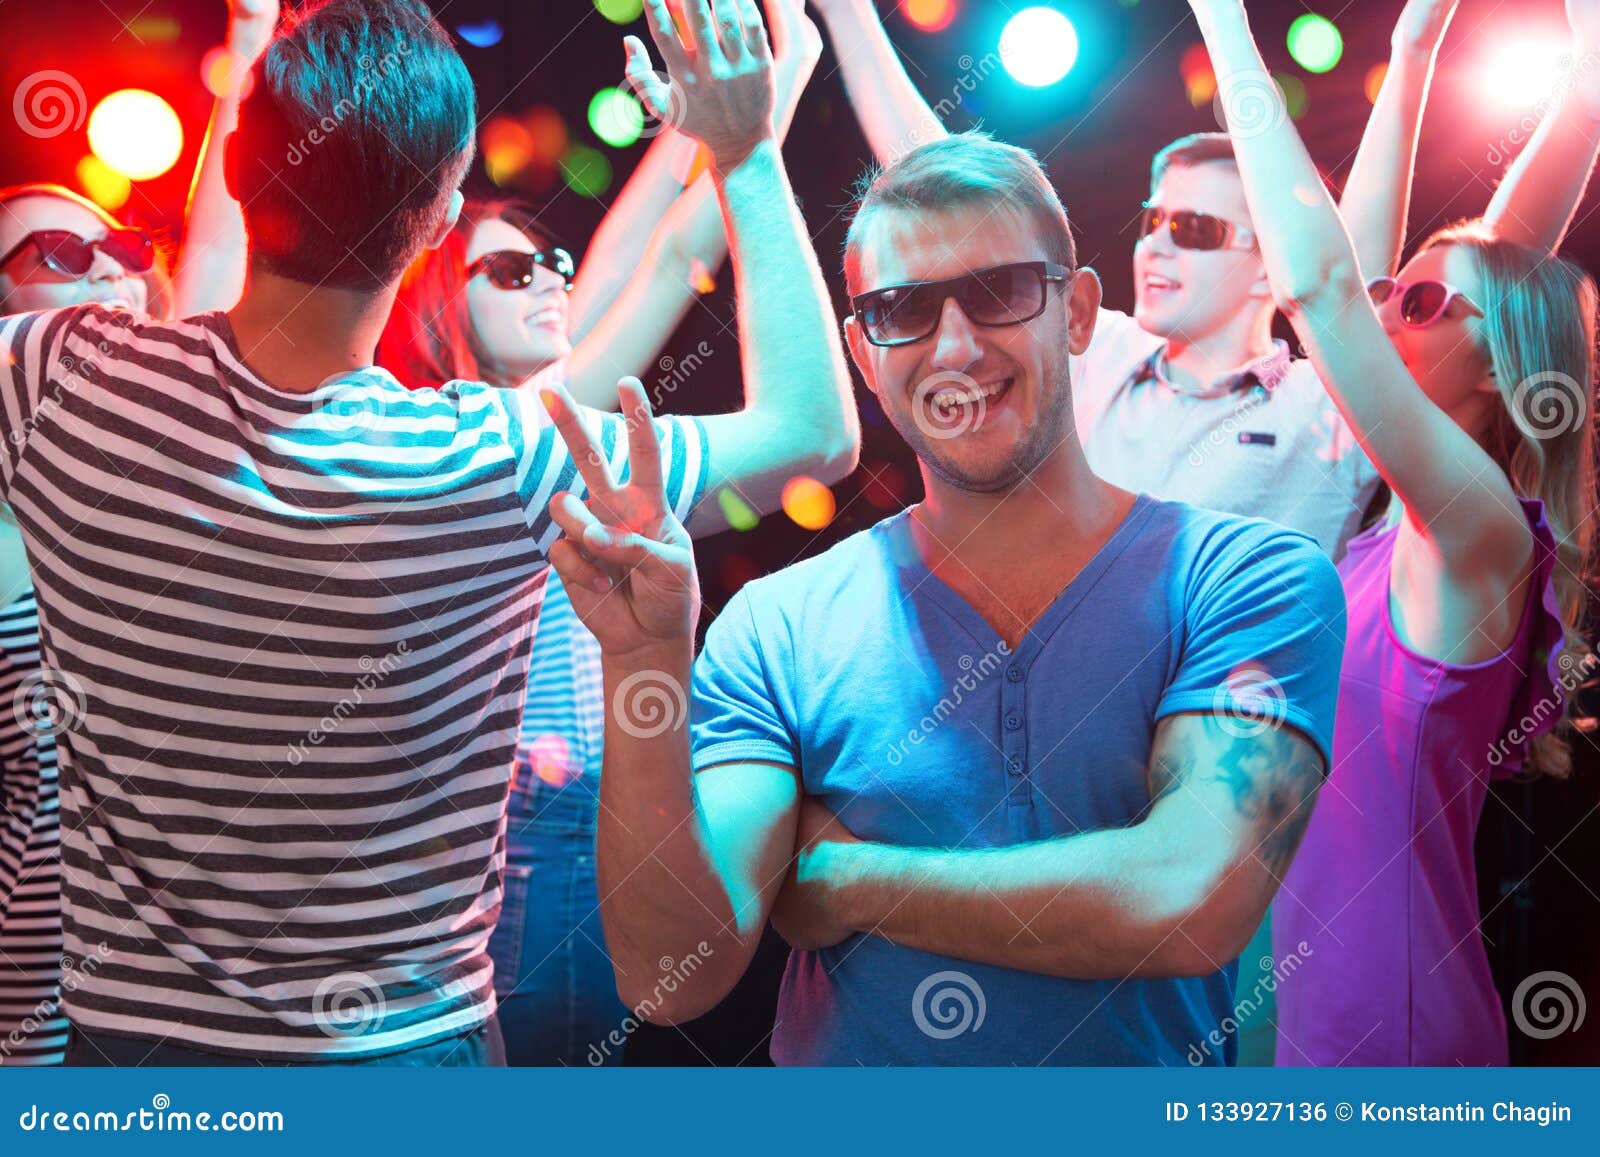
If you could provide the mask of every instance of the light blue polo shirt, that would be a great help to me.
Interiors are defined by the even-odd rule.
[[[1045,612],[1012,654],[978,612],[920,562],[903,512],[809,560],[747,585],[712,624],[696,667],[693,706],[694,767],[753,760],[796,765],[806,786],[864,840],[904,846],[989,849],[1135,824],[1151,804],[1146,773],[1156,722],[1171,713],[1225,710],[1270,714],[1313,738],[1328,763],[1345,624],[1343,595],[1333,567],[1310,537],[1269,524],[1140,495],[1117,532]],[[1206,977],[1172,979],[1064,979],[925,953],[871,935],[855,935],[829,950],[791,953],[781,993],[771,1054],[779,1064],[1185,1064],[1231,1062],[1236,1044],[1219,1027],[1232,1013],[1234,964]]]

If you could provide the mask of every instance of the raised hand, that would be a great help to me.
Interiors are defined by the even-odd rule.
[[[229,18],[227,34],[227,45],[231,53],[247,66],[251,66],[264,52],[277,26],[280,10],[279,0],[229,0]]]
[[[700,140],[710,152],[715,166],[724,171],[737,165],[762,141],[771,137],[774,93],[772,50],[754,0],[716,0],[714,14],[711,0],[682,0],[683,30],[681,36],[663,0],[644,0],[652,36],[667,68],[667,78],[651,69],[648,51],[636,36],[625,37],[628,81],[653,116]]]
[[[820,58],[823,48],[822,36],[817,26],[804,12],[803,0],[766,0],[774,58],[780,65],[791,60],[803,66],[807,76]]]
[[[1430,54],[1437,49],[1459,5],[1459,0],[1408,0],[1394,31],[1392,41],[1395,50]]]
[[[627,421],[629,481],[621,486],[612,479],[606,460],[564,389],[541,390],[541,397],[588,487],[587,503],[566,491],[552,499],[551,516],[565,533],[551,550],[551,562],[561,577],[574,610],[608,656],[620,656],[655,645],[692,640],[699,609],[699,592],[690,537],[666,502],[659,449],[646,393],[637,378],[626,378],[618,385],[622,411]]]

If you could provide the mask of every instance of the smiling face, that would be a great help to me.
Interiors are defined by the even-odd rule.
[[[148,287],[143,276],[128,271],[108,254],[96,248],[92,267],[83,279],[58,273],[43,262],[35,246],[27,246],[0,270],[0,310],[10,314],[96,302],[144,313],[148,306]],[[104,238],[110,227],[107,220],[89,208],[62,197],[29,194],[18,197],[0,206],[0,256],[10,251],[31,233],[43,230],[68,230],[87,240]]]
[[[562,277],[547,266],[535,266],[529,286],[507,290],[495,286],[484,271],[470,278],[465,291],[477,355],[484,370],[513,384],[570,355],[572,348],[568,335],[568,296]],[[518,228],[505,220],[494,218],[483,220],[473,231],[466,257],[468,266],[484,254],[499,251],[534,252],[540,247]]]
[[[1068,356],[1086,348],[1099,304],[1099,283],[1091,272],[1083,272],[1068,285],[1047,284],[1045,310],[1031,321],[999,328],[976,326],[952,297],[944,302],[936,331],[923,340],[894,348],[870,345],[853,318],[845,324],[852,356],[895,428],[934,476],[962,490],[985,493],[1008,490],[1046,461],[1073,434]],[[904,283],[947,279],[998,265],[1045,259],[1046,253],[1033,222],[1021,211],[981,205],[920,213],[886,207],[873,210],[861,236],[858,292]]]
[[[1182,249],[1174,244],[1169,230],[1161,229],[1137,243],[1133,263],[1136,297],[1135,317],[1145,331],[1164,338],[1198,343],[1270,307],[1270,287],[1258,249],[1237,247],[1211,251]],[[1168,211],[1193,211],[1220,218],[1239,228],[1250,229],[1251,222],[1237,166],[1227,161],[1210,161],[1198,164],[1175,164],[1165,170],[1149,202]]]

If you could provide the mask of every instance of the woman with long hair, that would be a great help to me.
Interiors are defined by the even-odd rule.
[[[1474,1065],[1507,1063],[1507,1032],[1480,933],[1473,841],[1491,777],[1519,770],[1564,776],[1569,766],[1562,710],[1587,654],[1579,630],[1592,543],[1595,472],[1590,400],[1594,371],[1596,286],[1573,264],[1476,223],[1449,228],[1430,237],[1397,276],[1363,281],[1347,235],[1256,48],[1240,0],[1190,0],[1206,38],[1273,289],[1336,403],[1394,495],[1385,520],[1353,541],[1340,567],[1350,612],[1331,770],[1275,904],[1274,941],[1279,967],[1279,1064]]]
[[[519,389],[558,376],[580,404],[615,409],[619,377],[648,373],[671,334],[699,296],[698,284],[727,254],[722,222],[709,180],[702,176],[669,205],[652,231],[640,228],[642,216],[625,191],[601,228],[612,239],[602,262],[575,269],[573,260],[526,203],[504,199],[468,199],[450,235],[407,270],[378,350],[377,363],[414,389],[463,378]],[[509,807],[503,907],[491,945],[502,1030],[510,1064],[613,1064],[620,1061],[629,1015],[618,996],[600,919],[594,853],[605,710],[598,643],[579,623],[556,575],[551,571],[539,615]],[[772,27],[780,140],[821,51],[820,36],[794,0],[774,0],[766,6]]]

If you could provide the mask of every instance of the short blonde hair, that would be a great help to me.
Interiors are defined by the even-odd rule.
[[[914,149],[886,167],[874,167],[858,182],[855,207],[845,244],[844,271],[849,294],[860,293],[860,248],[866,220],[877,210],[892,209],[908,212],[930,212],[981,205],[1015,209],[1027,215],[1036,225],[1048,259],[1070,268],[1076,268],[1076,251],[1067,212],[1043,168],[1031,151],[998,141],[985,133],[973,131],[947,136]]]

